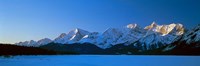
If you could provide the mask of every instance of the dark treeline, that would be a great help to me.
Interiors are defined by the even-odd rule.
[[[182,45],[187,45],[185,44],[181,44],[181,46],[177,45],[173,49],[165,51],[163,50],[167,48],[168,47],[173,46],[175,45],[169,45],[165,46],[155,49],[149,50],[145,50],[141,51],[140,49],[133,47],[132,43],[131,45],[118,44],[106,49],[102,49],[93,44],[88,43],[80,44],[77,43],[73,44],[65,44],[53,43],[49,43],[49,44],[39,47],[41,48],[51,50],[63,52],[69,52],[69,51],[78,53],[79,54],[99,55],[119,55],[123,54],[130,55],[194,55],[192,56],[196,55],[200,55],[200,49],[199,47],[193,48],[194,47],[193,44],[185,46],[186,47],[182,47]]]
[[[7,44],[0,44],[0,55],[48,55],[57,54],[57,52],[52,51],[39,48],[33,47],[29,47],[19,46]]]
[[[183,44],[179,45],[175,45],[177,46],[171,50],[166,51],[162,51],[168,47],[172,46],[174,45],[164,46],[163,47],[151,50],[141,51],[138,49],[133,47],[133,45],[129,45],[125,46],[124,44],[113,45],[115,46],[106,49],[102,49],[93,44],[86,43],[84,44],[63,44],[51,43],[40,47],[29,47],[21,46],[6,44],[0,44],[0,56],[3,55],[60,55],[62,54],[67,55],[71,54],[75,55],[80,54],[99,55],[118,55],[122,54],[133,55],[200,55],[200,49],[199,47],[195,47],[193,46],[194,44],[189,45]],[[177,44],[176,42],[175,44]]]

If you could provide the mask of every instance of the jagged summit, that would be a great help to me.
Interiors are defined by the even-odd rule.
[[[168,34],[173,32],[174,33],[177,35],[182,35],[184,32],[184,28],[182,24],[177,24],[173,23],[168,25],[158,25],[154,22],[150,25],[145,27],[144,29],[151,31],[152,31],[156,32],[161,33],[162,36],[168,35]]]
[[[74,28],[76,29],[72,30],[73,31],[76,33],[80,33],[78,32],[84,33],[82,32],[87,33],[88,33],[90,32],[79,28]]]
[[[150,25],[145,27],[144,29],[149,30],[157,27],[157,24],[154,22],[153,21],[151,25],[150,23]]]
[[[66,34],[67,33],[63,33],[53,41],[56,43],[63,43],[61,44],[69,43],[73,43],[78,41],[84,37],[86,35],[90,33],[90,32],[87,31],[79,28],[75,28],[77,29],[72,30]]]

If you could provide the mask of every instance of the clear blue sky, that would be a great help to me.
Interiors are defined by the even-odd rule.
[[[120,27],[125,26],[130,23],[136,23],[143,27],[150,24],[152,21],[156,21],[159,24],[180,23],[184,24],[187,27],[192,27],[200,23],[200,0],[0,0],[0,43],[13,43],[21,41],[29,40],[33,39],[34,40],[38,40],[46,37],[53,39],[60,35],[62,33],[66,33],[72,29],[77,28],[81,28],[93,32],[93,31],[102,32],[109,27]]]

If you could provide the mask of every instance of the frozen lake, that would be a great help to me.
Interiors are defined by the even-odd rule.
[[[40,56],[17,56],[10,58],[6,58],[0,57],[0,66],[200,66],[200,56],[150,56],[126,55],[49,55],[42,55]]]

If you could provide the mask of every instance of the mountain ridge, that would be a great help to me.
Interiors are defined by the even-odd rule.
[[[39,47],[44,49],[58,51],[58,52],[62,51],[66,52],[70,51],[82,54],[165,54],[186,55],[199,55],[200,43],[200,25],[197,26],[192,29],[188,30],[181,24],[177,23],[177,24],[174,23],[166,25],[159,25],[154,22],[151,24],[143,28],[136,24],[129,24],[126,26],[118,28],[109,28],[105,30],[105,31],[101,33],[97,32],[90,32],[79,28],[72,30],[67,33],[63,33],[59,36],[53,40],[49,40],[49,42],[47,37],[46,41],[42,40],[42,39],[38,41],[31,40],[31,41],[20,42],[20,43],[15,45],[26,46],[30,46]],[[46,44],[41,44],[44,43]]]
[[[152,49],[154,49],[158,48],[162,46],[165,46],[169,44],[173,43],[176,38],[183,35],[185,31],[184,31],[185,29],[183,25],[178,23],[177,24],[173,23],[168,25],[159,25],[154,22],[151,24],[143,28],[136,24],[129,24],[126,26],[122,28],[109,28],[102,33],[96,32],[91,32],[78,28],[75,29],[70,31],[67,33],[63,33],[59,36],[53,40],[48,42],[49,43],[41,44],[39,45],[45,45],[52,42],[56,43],[65,44],[69,44],[80,43],[78,44],[90,43],[95,45],[103,49],[109,48],[115,45],[120,44],[129,45],[133,43],[134,43],[134,46],[139,46],[143,45],[143,49],[140,50],[148,50],[153,47],[150,47],[154,45],[157,46]],[[37,43],[38,42],[34,43],[35,41],[32,40],[28,42],[27,41],[19,43],[15,43],[18,45],[30,44],[30,43],[37,44]],[[147,47],[144,48],[144,45],[145,46]],[[37,45],[36,47],[38,47]]]

